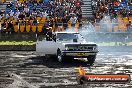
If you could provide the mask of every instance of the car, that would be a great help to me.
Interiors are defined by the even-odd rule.
[[[57,60],[60,62],[62,62],[66,60],[64,59],[69,59],[70,57],[70,59],[74,58],[75,60],[75,58],[82,59],[86,58],[87,59],[86,62],[90,64],[88,65],[93,65],[94,62],[96,58],[96,56],[98,52],[98,46],[94,43],[86,42],[86,41],[80,33],[76,32],[54,32],[56,33],[49,32],[48,34],[47,32],[45,39],[41,41],[37,41],[36,48],[37,53],[42,53],[46,56],[56,56]]]

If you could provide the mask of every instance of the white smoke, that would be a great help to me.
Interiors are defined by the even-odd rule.
[[[100,27],[100,31],[103,32],[108,32],[108,28],[109,30],[112,25],[111,21],[110,16],[104,16],[104,18],[102,18],[102,20],[98,23]]]
[[[79,34],[80,33],[84,36],[85,36],[92,32],[95,32],[95,27],[91,24],[93,23],[87,22],[89,23],[85,23],[81,26],[83,27],[79,30]]]

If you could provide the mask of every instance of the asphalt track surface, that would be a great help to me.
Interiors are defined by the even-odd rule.
[[[123,73],[130,74],[132,77],[132,54],[127,52],[102,52],[98,53],[97,58],[95,62],[94,66],[90,67],[85,63],[81,61],[75,60],[69,60],[64,63],[58,63],[55,59],[55,58],[46,59],[44,56],[39,56],[34,52],[6,51],[0,51],[0,88],[132,88],[132,80],[130,83],[124,84],[108,84],[110,83],[104,84],[92,84],[78,85],[76,79],[77,71],[74,69],[80,66],[82,66],[86,69],[88,73],[102,74],[119,73]]]

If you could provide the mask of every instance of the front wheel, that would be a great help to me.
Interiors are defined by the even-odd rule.
[[[93,66],[94,63],[96,58],[96,55],[91,55],[93,56],[88,56],[87,59],[87,63],[91,66]]]
[[[46,54],[45,57],[47,59],[51,58],[50,57],[50,55]]]
[[[77,77],[77,83],[81,85],[86,84],[86,80],[87,81],[85,77],[83,76],[79,77]]]
[[[57,54],[57,58],[58,62],[63,62],[64,61],[64,57],[62,55],[61,51],[58,51]]]

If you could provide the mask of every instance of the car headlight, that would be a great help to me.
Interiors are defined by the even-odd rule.
[[[97,50],[97,46],[96,47],[95,45],[94,50]]]
[[[65,46],[65,50],[68,50],[70,48],[66,47]]]

